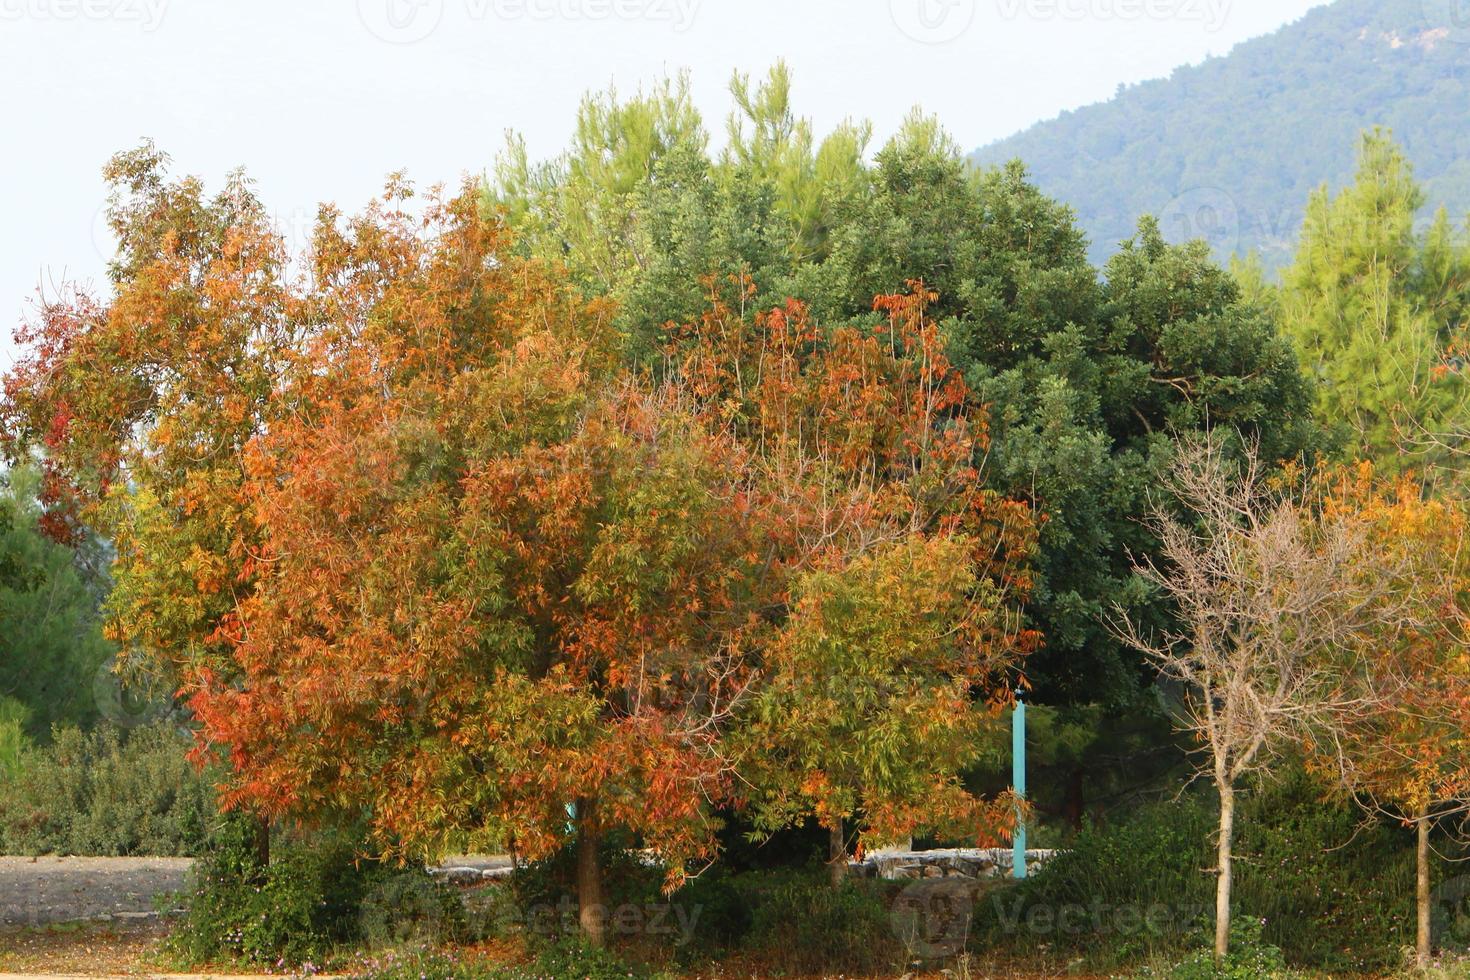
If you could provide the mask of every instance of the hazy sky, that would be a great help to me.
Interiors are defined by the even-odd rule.
[[[511,128],[523,132],[534,154],[548,156],[563,147],[582,93],[615,83],[622,91],[687,67],[698,103],[717,141],[729,106],[725,88],[733,70],[759,74],[780,57],[793,67],[797,109],[823,130],[847,116],[870,118],[879,144],[914,104],[938,115],[962,146],[975,147],[1068,109],[1107,99],[1120,84],[1160,76],[1296,19],[1323,0],[490,0],[0,0],[0,123],[6,139],[0,166],[0,366],[10,360],[8,335],[38,285],[69,279],[100,283],[110,245],[99,213],[106,194],[98,171],[108,156],[149,136],[173,157],[175,172],[198,174],[214,187],[228,170],[244,165],[290,238],[300,241],[320,200],[355,208],[381,188],[384,173],[402,168],[423,184],[485,171]]]

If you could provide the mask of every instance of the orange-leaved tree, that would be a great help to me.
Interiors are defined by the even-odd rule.
[[[923,829],[982,842],[1009,834],[1015,815],[1014,799],[980,800],[962,788],[960,775],[983,751],[983,730],[1010,697],[1021,656],[1039,639],[1024,628],[1018,609],[1027,590],[1035,527],[1027,508],[982,489],[978,467],[987,445],[984,411],[946,357],[937,325],[926,313],[935,296],[916,282],[904,293],[876,298],[874,323],[821,328],[799,302],[746,318],[719,301],[680,342],[680,373],[704,403],[704,414],[749,450],[752,492],[768,516],[768,564],[780,571],[775,633],[761,655],[761,677],[733,738],[743,774],[741,801],[751,809],[757,829],[769,831],[810,815],[829,831],[832,882],[840,883],[848,862],[850,828],[860,844],[893,842]]]
[[[264,208],[242,175],[233,175],[223,192],[210,199],[197,179],[167,180],[167,158],[148,144],[111,159],[105,172],[113,191],[106,217],[119,245],[109,271],[114,296],[106,303],[74,290],[42,304],[35,320],[17,331],[18,361],[6,378],[3,417],[6,453],[13,459],[40,453],[49,532],[63,541],[80,534],[83,525],[112,542],[116,550],[107,630],[124,650],[124,665],[179,678],[205,665],[228,673],[233,644],[227,625],[240,599],[254,588],[248,557],[256,537],[244,496],[243,449],[270,422],[274,382],[295,339],[293,299],[284,283],[286,252]]]
[[[885,836],[922,823],[928,809],[981,835],[1002,821],[959,790],[956,771],[1007,670],[1030,642],[1015,613],[1033,535],[1027,510],[978,490],[975,467],[984,449],[983,414],[945,359],[922,291],[879,300],[878,327],[819,329],[797,303],[747,322],[719,308],[688,330],[659,372],[628,368],[607,309],[567,289],[561,271],[514,257],[502,222],[480,212],[472,189],[419,202],[397,177],[382,200],[351,219],[325,207],[299,274],[242,180],[207,205],[196,181],[166,183],[152,150],[118,158],[120,255],[113,302],[48,309],[7,389],[6,421],[17,448],[41,442],[56,485],[79,500],[74,513],[118,540],[113,632],[174,672],[200,724],[200,753],[229,763],[224,802],[274,816],[367,818],[385,852],[431,856],[451,848],[516,846],[532,857],[563,846],[572,805],[582,928],[594,942],[604,937],[599,851],[609,831],[622,830],[663,857],[671,886],[715,848],[715,804],[748,803],[769,826],[812,811],[831,826],[855,817]],[[801,702],[813,684],[836,679],[885,696],[819,732]]]
[[[467,193],[431,204],[417,222],[400,208],[376,209],[344,226],[329,214],[314,243],[313,291],[303,301],[317,327],[280,389],[292,412],[249,446],[247,490],[263,542],[254,560],[260,587],[238,608],[237,676],[202,674],[192,702],[210,743],[228,747],[238,776],[226,800],[307,815],[345,806],[365,810],[388,849],[432,855],[453,847],[518,847],[529,856],[545,855],[565,841],[568,804],[574,804],[581,927],[596,942],[605,928],[599,863],[602,838],[614,827],[631,833],[666,858],[674,882],[687,859],[710,855],[714,839],[706,802],[724,796],[730,768],[718,749],[725,722],[750,680],[746,657],[763,625],[751,612],[760,581],[740,449],[697,419],[677,389],[625,372],[603,308],[584,303],[547,270],[509,258],[500,223],[481,216]]]
[[[1364,637],[1352,654],[1351,676],[1359,687],[1359,703],[1373,706],[1371,711],[1349,711],[1310,744],[1317,764],[1339,777],[1344,788],[1371,813],[1388,815],[1412,827],[1416,835],[1416,958],[1421,968],[1428,967],[1432,954],[1431,832],[1438,826],[1453,826],[1470,814],[1470,555],[1465,512],[1456,504],[1429,496],[1424,485],[1408,475],[1385,483],[1368,462],[1332,472],[1324,479],[1323,504],[1329,514],[1344,514],[1370,528],[1376,551],[1394,558],[1364,571],[1373,575],[1392,568],[1395,613]]]

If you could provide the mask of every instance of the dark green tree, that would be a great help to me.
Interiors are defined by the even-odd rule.
[[[28,734],[37,738],[47,738],[53,725],[60,723],[87,725],[98,717],[94,689],[96,678],[113,651],[102,635],[98,591],[79,567],[77,552],[52,540],[40,529],[41,508],[37,500],[38,476],[32,468],[24,467],[6,472],[0,485],[0,701],[11,698],[26,709]]]

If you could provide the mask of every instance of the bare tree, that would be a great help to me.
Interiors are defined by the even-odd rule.
[[[1156,504],[1149,522],[1162,543],[1162,561],[1144,561],[1135,569],[1173,602],[1177,625],[1162,633],[1149,632],[1121,609],[1115,627],[1122,638],[1152,658],[1164,676],[1183,684],[1187,693],[1180,726],[1197,737],[1204,757],[1199,768],[1211,778],[1219,797],[1215,953],[1218,960],[1228,952],[1232,877],[1232,849],[1237,792],[1246,775],[1269,770],[1285,745],[1324,733],[1377,709],[1379,692],[1354,680],[1360,669],[1354,661],[1363,639],[1408,610],[1392,591],[1393,576],[1382,565],[1396,556],[1376,553],[1367,523],[1348,511],[1320,508],[1311,493],[1272,474],[1250,444],[1234,459],[1224,452],[1221,436],[1182,443],[1166,484],[1170,501]]]

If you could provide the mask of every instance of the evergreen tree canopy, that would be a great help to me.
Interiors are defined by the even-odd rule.
[[[40,526],[41,508],[37,500],[38,477],[34,470],[22,467],[5,474],[0,493],[0,700],[13,699],[26,709],[28,733],[37,738],[46,737],[55,723],[87,724],[96,718],[97,708],[93,694],[93,680],[111,652],[111,645],[102,637],[97,594],[79,569],[75,550],[47,538]]]

